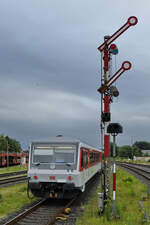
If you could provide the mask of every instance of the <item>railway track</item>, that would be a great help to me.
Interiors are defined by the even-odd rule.
[[[142,168],[145,167],[146,168],[150,168],[150,165],[142,164],[134,163],[130,162],[126,163],[127,162],[122,162],[118,161],[118,163],[122,164],[123,163],[135,166],[138,166]]]
[[[17,171],[19,172],[14,172],[8,173],[0,174],[0,178],[7,177],[11,177],[9,176],[13,177],[11,176],[16,176],[20,175],[25,174],[28,172],[26,171]]]
[[[28,209],[25,209],[25,211],[8,221],[8,220],[2,223],[0,221],[0,225],[39,225],[37,224],[44,225],[51,225],[56,223],[60,224],[63,222],[58,222],[60,218],[62,221],[67,219],[68,215],[63,212],[69,211],[69,208],[73,208],[72,212],[68,219],[69,223],[73,225],[76,223],[71,222],[76,220],[76,214],[74,218],[74,214],[77,209],[79,210],[81,204],[85,203],[92,192],[96,188],[100,181],[100,175],[96,175],[96,177],[91,179],[90,183],[89,181],[84,192],[77,195],[71,200],[66,200],[52,199],[42,200],[37,203],[32,207]]]
[[[117,166],[118,164],[121,168],[122,167],[129,169],[129,170],[134,172],[142,177],[143,177],[148,181],[150,181],[150,166],[149,166],[138,164],[125,163],[117,162]]]
[[[46,200],[42,200],[24,212],[20,214],[11,220],[5,223],[2,224],[5,225],[38,225],[36,224],[45,225],[50,225],[55,224],[55,223],[58,218],[62,218],[64,220],[66,219],[67,215],[65,217],[65,211],[68,211],[69,213],[69,207],[74,203],[77,198],[77,196],[70,200],[71,201],[63,200],[49,200],[51,199]]]
[[[0,182],[0,186],[3,185],[8,184],[12,184],[22,181],[27,181],[28,179],[28,178],[25,174],[25,176],[14,177],[5,179],[1,179]]]

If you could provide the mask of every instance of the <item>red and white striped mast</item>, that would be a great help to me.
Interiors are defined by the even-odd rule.
[[[110,117],[110,98],[109,93],[105,92],[104,91],[104,95],[102,95],[102,101],[104,105],[103,107],[104,107],[101,117],[104,127],[104,171],[105,169],[104,176],[104,199],[106,200],[108,196],[107,189],[108,191],[107,182],[107,171],[106,173],[108,163],[109,155],[109,134],[107,132],[107,126],[109,125]],[[107,44],[106,45],[104,49],[104,81],[104,85],[106,85],[108,79],[109,73],[109,50]],[[110,36],[105,36],[104,39],[105,42],[109,37]]]
[[[98,47],[98,49],[101,53],[103,57],[104,61],[104,72],[103,79],[101,79],[101,87],[97,90],[100,92],[101,96],[101,120],[103,124],[103,126],[101,126],[101,129],[104,129],[104,200],[107,199],[107,190],[108,184],[106,184],[107,169],[107,165],[109,157],[109,144],[110,146],[109,137],[109,133],[107,133],[107,127],[109,126],[110,120],[110,102],[112,95],[111,91],[110,93],[111,86],[120,76],[122,73],[131,68],[131,63],[128,61],[123,61],[122,65],[118,71],[110,78],[109,77],[109,63],[111,51],[110,50],[111,44],[113,45],[112,49],[113,49],[115,45],[111,43],[115,40],[130,27],[136,25],[138,21],[138,20],[135,16],[131,16],[123,26],[111,36],[105,36],[104,39],[104,43]],[[115,161],[114,159],[113,168],[113,199],[115,202],[116,186],[116,166]],[[115,159],[115,155],[113,154],[113,155]]]

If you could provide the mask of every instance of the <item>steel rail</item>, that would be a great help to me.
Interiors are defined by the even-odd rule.
[[[20,181],[24,181],[28,180],[28,177],[26,176],[22,176],[18,177],[11,178],[0,180],[0,185],[2,185],[16,182]]]
[[[143,170],[143,169],[132,166],[130,164],[124,163],[126,164],[120,163],[117,162],[117,166],[118,165],[121,167],[127,168],[128,169],[143,177],[147,179],[148,180],[150,180],[150,172]],[[148,176],[144,174],[149,174],[149,176]]]
[[[42,200],[34,205],[34,206],[31,207],[22,213],[21,213],[17,216],[11,220],[5,223],[4,225],[14,225],[21,220],[31,213],[33,212],[46,202],[46,199],[45,199],[43,200]]]
[[[122,164],[126,163],[131,165],[135,165],[136,166],[137,165],[138,166],[150,168],[150,165],[142,164],[129,162],[122,162],[118,161],[118,163]]]
[[[56,214],[56,215],[50,217],[47,223],[43,224],[46,225],[54,225],[57,219],[57,217],[61,216],[59,217],[63,216],[60,214],[65,213],[65,209],[71,207],[73,203],[78,199],[76,198],[80,195],[76,195],[68,204],[67,202],[67,205],[59,210]]]
[[[137,168],[139,167],[137,166],[142,167],[141,164],[136,165],[138,164],[132,164],[128,163],[130,164],[126,163],[123,163],[123,165],[127,165],[128,167],[128,165],[133,168],[136,168],[141,171],[145,173],[150,174],[150,171],[147,171],[141,168]],[[146,168],[150,169],[150,167],[144,166]]]
[[[66,218],[62,216],[65,214],[66,210],[66,208],[70,208],[75,202],[76,200],[78,201],[82,195],[82,193],[78,193],[80,194],[74,195],[76,196],[64,205],[63,206],[57,205],[57,208],[54,204],[54,207],[49,209],[49,212],[47,216],[44,212],[44,219],[46,220],[40,220],[40,214],[37,213],[39,216],[40,224],[43,225],[52,225],[56,223],[58,217]],[[32,215],[33,215],[32,213],[36,214],[36,210],[40,209],[41,211],[44,204],[49,199],[44,199],[35,205],[30,208],[25,210],[26,211],[22,213],[17,216],[4,224],[2,225],[10,225],[25,224],[32,224],[32,219],[33,221]],[[90,183],[90,180],[87,184],[88,187],[93,181],[93,178]],[[25,222],[24,219],[28,221],[31,220],[30,222]],[[31,217],[30,219],[30,214],[32,214]],[[46,209],[43,211],[46,212]],[[58,207],[60,206],[60,208]],[[40,208],[41,206],[41,210]],[[28,217],[29,215],[29,219]],[[46,215],[46,219],[45,217]]]
[[[5,223],[4,225],[15,225],[20,222],[29,215],[34,212],[42,206],[43,206],[44,203],[46,203],[47,199],[43,199],[45,200],[42,200],[33,206],[17,216],[11,220]],[[77,198],[77,196],[73,198],[70,202],[65,205],[67,206],[60,208],[62,209],[58,209],[58,211],[54,212],[52,209],[52,213],[54,214],[48,216],[47,221],[48,222],[43,221],[43,223],[41,221],[41,225],[44,224],[42,225],[51,225],[55,224],[57,216],[58,217],[62,217],[62,215],[61,214],[65,212],[65,209],[71,206]]]
[[[6,177],[19,175],[26,174],[28,172],[26,171],[16,171],[18,172],[13,172],[0,174],[0,177]]]

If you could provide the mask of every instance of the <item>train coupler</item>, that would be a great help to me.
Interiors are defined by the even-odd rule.
[[[54,192],[50,192],[49,197],[52,198],[56,198],[54,199],[58,198],[58,193]]]

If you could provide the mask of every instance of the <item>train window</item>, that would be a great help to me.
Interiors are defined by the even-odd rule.
[[[90,164],[96,162],[100,161],[99,160],[99,153],[97,152],[90,152]]]
[[[45,144],[41,145],[34,145],[32,151],[32,162],[35,163],[75,163],[76,151],[76,145],[58,145],[52,144],[51,146],[47,144],[48,145],[44,145]]]
[[[99,154],[97,152],[96,154],[96,162],[98,162],[99,158]]]
[[[93,162],[95,162],[96,161],[95,152],[93,154]]]
[[[53,155],[54,154],[54,150],[52,149],[42,149],[38,150],[40,149],[35,149],[34,151],[34,155]]]
[[[66,151],[64,150],[55,150],[55,162],[58,163],[74,163],[75,159],[75,151],[73,150]]]
[[[88,152],[86,152],[86,168],[88,165]]]
[[[92,152],[90,152],[90,163],[93,163],[94,161],[94,153]]]
[[[54,152],[52,149],[34,149],[33,154],[33,163],[51,163],[52,161],[53,156]]]
[[[84,159],[85,159],[84,155],[84,151],[82,149],[81,151],[81,168],[84,168]]]

